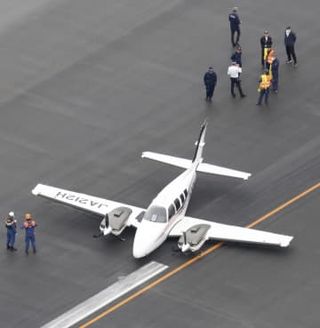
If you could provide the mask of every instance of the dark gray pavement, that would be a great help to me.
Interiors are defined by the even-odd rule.
[[[298,205],[294,210],[279,214],[268,227],[274,230],[281,230],[286,223],[288,232],[296,236],[291,248],[287,250],[273,250],[265,248],[243,247],[231,245],[224,246],[210,255],[177,274],[115,312],[96,322],[92,327],[125,327],[129,321],[132,328],[145,327],[159,328],[173,325],[178,328],[189,327],[217,327],[228,328],[239,327],[243,328],[254,327],[268,328],[272,327],[315,328],[319,326],[320,318],[318,309],[319,299],[319,280],[320,268],[318,264],[319,248],[318,231],[311,228],[318,225],[320,207],[319,202],[320,192],[318,191],[300,201]],[[148,310],[141,312],[148,304]]]
[[[28,6],[22,1],[14,0],[0,5],[0,46],[0,152],[0,196],[2,216],[14,209],[20,221],[24,211],[31,211],[39,223],[38,234],[39,254],[24,257],[22,232],[18,237],[18,254],[5,252],[5,231],[2,225],[0,235],[4,248],[0,253],[0,316],[2,325],[8,327],[37,327],[49,321],[152,259],[174,267],[186,259],[170,251],[175,242],[169,241],[145,261],[135,261],[131,254],[133,231],[125,231],[126,243],[114,239],[98,240],[92,238],[100,219],[33,197],[30,190],[40,182],[146,207],[155,194],[181,171],[139,159],[142,150],[150,150],[192,158],[194,143],[202,120],[207,116],[209,124],[205,157],[208,162],[252,172],[254,176],[247,182],[211,176],[199,176],[189,211],[190,215],[241,225],[245,225],[320,180],[320,154],[318,77],[319,29],[316,0],[296,1],[279,0],[257,3],[251,0],[243,1],[239,4],[243,24],[241,43],[244,58],[243,87],[248,97],[242,100],[231,98],[226,70],[231,52],[226,14],[233,5],[232,1],[168,1],[125,0],[109,1],[95,0],[43,1],[31,0]],[[195,266],[192,279],[189,272],[180,274],[178,284],[191,286],[207,279],[205,303],[208,309],[215,307],[218,296],[231,308],[220,307],[236,313],[234,319],[247,318],[253,328],[257,319],[267,327],[278,327],[267,319],[285,320],[276,310],[259,303],[258,290],[270,292],[270,298],[287,298],[296,280],[294,268],[308,266],[313,269],[300,272],[303,281],[320,268],[312,258],[304,256],[306,246],[313,242],[314,252],[320,252],[315,239],[308,237],[320,229],[316,218],[307,225],[304,218],[317,212],[308,202],[305,216],[299,220],[295,211],[303,210],[299,202],[282,215],[293,215],[295,219],[285,219],[281,214],[260,226],[268,230],[297,235],[292,248],[287,252],[275,252],[243,247],[226,247]],[[280,94],[271,96],[269,108],[255,106],[260,69],[259,58],[259,39],[265,28],[271,32],[282,64],[280,72]],[[137,327],[164,326],[159,320],[159,309],[170,309],[172,322],[182,323],[176,313],[183,311],[179,300],[169,306],[164,285],[151,292],[147,301],[158,302]],[[305,327],[316,327],[320,321],[316,313],[310,314],[318,286],[316,282],[308,295],[309,285],[303,291],[312,304],[307,308],[302,308],[294,297],[283,311],[289,311],[290,304],[294,314],[305,319]],[[299,65],[296,69],[284,65],[283,30],[290,23],[298,36],[296,49]],[[209,65],[214,66],[218,74],[218,84],[212,105],[205,104],[202,77]],[[235,264],[243,270],[234,291],[230,288],[224,292],[222,279],[217,293],[210,272],[225,277],[236,269]],[[131,319],[133,306],[140,313],[147,306],[142,297],[111,324],[119,328]],[[237,290],[247,290],[249,284],[256,299],[257,315],[244,308],[244,303]],[[292,277],[284,287],[271,291],[265,288],[273,283],[275,269],[281,276]],[[252,283],[240,259],[243,255],[242,260],[261,274]],[[211,311],[203,318],[198,310],[199,326],[211,324]],[[225,327],[233,327],[235,321],[225,321]],[[288,315],[283,326],[289,326],[291,319]],[[165,298],[154,296],[162,290]],[[214,320],[224,317],[218,313]],[[191,299],[185,294],[186,303]]]

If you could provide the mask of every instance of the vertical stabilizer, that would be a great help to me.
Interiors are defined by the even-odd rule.
[[[203,124],[202,124],[198,140],[195,142],[196,147],[194,155],[192,162],[201,162],[202,160],[202,156],[203,150],[205,143],[205,136],[207,127],[207,123],[205,120]]]

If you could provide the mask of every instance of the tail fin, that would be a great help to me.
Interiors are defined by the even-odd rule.
[[[201,128],[198,140],[196,142],[196,147],[194,155],[192,162],[200,161],[202,158],[203,149],[205,144],[205,136],[207,127],[207,123],[208,122],[204,121],[201,127]]]
[[[205,143],[205,137],[207,126],[206,120],[201,127],[199,138],[196,142],[196,147],[193,159],[192,161],[187,159],[182,158],[153,152],[143,152],[142,157],[157,161],[178,167],[188,169],[193,166],[196,167],[197,172],[226,176],[232,177],[239,178],[246,180],[252,175],[246,172],[231,169],[206,163],[202,163],[202,154]]]

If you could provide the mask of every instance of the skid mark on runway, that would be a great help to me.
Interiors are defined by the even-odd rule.
[[[114,305],[95,317],[89,321],[80,326],[80,328],[86,328],[90,326],[104,317],[132,301],[149,290],[155,287],[161,283],[199,260],[220,248],[225,243],[221,242],[211,247],[192,258],[176,268],[168,272],[153,282],[137,291],[125,299]],[[255,220],[245,227],[251,228],[268,219],[272,216],[276,214],[303,198],[320,188],[320,181],[318,183],[312,186],[301,193],[292,198],[261,217]]]

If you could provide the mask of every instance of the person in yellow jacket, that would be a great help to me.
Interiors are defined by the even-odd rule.
[[[259,98],[257,104],[258,105],[260,106],[262,102],[263,98],[266,105],[268,105],[268,100],[269,92],[271,84],[271,78],[268,70],[265,70],[263,74],[260,76],[258,92],[259,92]]]
[[[269,73],[272,79],[271,70],[272,69],[270,69],[273,62],[276,57],[275,50],[272,48],[268,50],[266,57],[266,67],[269,71]]]

